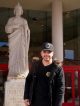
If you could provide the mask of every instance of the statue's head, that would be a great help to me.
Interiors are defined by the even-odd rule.
[[[15,7],[14,10],[14,14],[18,16],[21,16],[23,14],[23,10],[21,5],[20,4],[19,2]]]

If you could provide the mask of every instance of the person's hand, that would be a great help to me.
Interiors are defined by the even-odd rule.
[[[62,66],[63,65],[61,61],[57,59],[54,60],[54,61],[57,66]]]
[[[25,106],[30,106],[30,102],[29,99],[25,99],[24,102]]]

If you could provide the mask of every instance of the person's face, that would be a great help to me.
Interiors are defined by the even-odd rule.
[[[54,53],[50,51],[46,50],[42,50],[41,53],[42,59],[45,61],[50,61],[53,57],[53,55]]]

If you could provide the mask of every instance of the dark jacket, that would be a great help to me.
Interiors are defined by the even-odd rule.
[[[50,95],[51,100],[51,104],[46,106],[51,106],[49,105],[54,106],[62,106],[63,96],[64,98],[64,90],[65,86],[64,82],[65,84],[64,77],[64,73],[62,67],[61,67],[57,65],[53,62],[52,66],[50,71],[51,71],[50,75],[49,78],[50,76],[49,81]],[[33,103],[35,98],[34,97],[35,93],[34,95],[35,91],[35,90],[37,83],[37,75],[41,62],[34,62],[32,66],[31,70],[26,79],[25,86],[24,95],[24,99],[28,99],[32,102],[30,103]],[[44,101],[43,99],[42,103]],[[36,106],[38,105],[33,105]]]

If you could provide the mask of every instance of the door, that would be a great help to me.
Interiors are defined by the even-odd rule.
[[[80,106],[80,67],[78,66],[64,66],[65,78],[65,93],[63,106]]]

